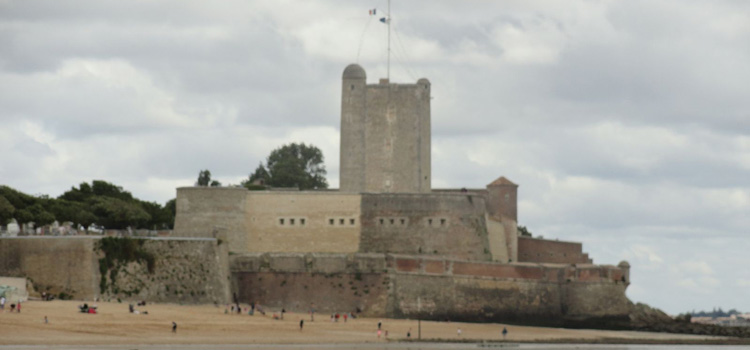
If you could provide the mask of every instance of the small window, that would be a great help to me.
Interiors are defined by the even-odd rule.
[[[383,225],[384,223],[384,219],[380,218],[379,221],[380,225]]]
[[[428,223],[431,227],[433,220],[431,218],[429,220],[428,218]]]
[[[305,225],[306,221],[304,218],[300,218],[300,225],[304,225],[303,226]]]
[[[334,225],[334,219],[329,219],[329,225]]]
[[[350,225],[354,225],[355,223],[355,219],[350,219]]]
[[[284,225],[285,223],[285,219],[281,218],[280,217],[279,222],[280,225]]]
[[[345,218],[344,220],[343,218],[339,220],[339,224],[342,225],[346,224],[345,223]]]
[[[296,219],[292,218],[288,221],[290,221],[290,225],[294,225],[295,224],[295,220]]]
[[[393,225],[394,223],[394,219],[390,219],[390,224]]]
[[[403,219],[400,219],[400,221],[401,225],[405,225],[405,219],[401,218]]]
[[[446,219],[442,218],[441,217],[440,222],[441,226],[444,226],[446,222]]]

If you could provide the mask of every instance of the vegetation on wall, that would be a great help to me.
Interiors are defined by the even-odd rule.
[[[145,240],[122,237],[105,237],[100,240],[97,246],[97,250],[103,253],[103,257],[99,259],[100,279],[100,292],[104,293],[115,283],[119,268],[130,262],[134,262],[145,263],[148,271],[150,274],[154,272],[156,262],[155,257],[152,253],[147,252],[143,247]]]
[[[162,206],[154,202],[143,201],[133,197],[131,193],[116,185],[100,180],[94,180],[91,184],[84,182],[77,187],[73,187],[57,198],[51,198],[45,195],[33,196],[21,192],[7,186],[0,186],[0,225],[6,225],[11,219],[15,219],[20,225],[33,222],[37,228],[55,222],[72,222],[75,227],[82,226],[86,229],[93,225],[109,229],[143,228],[148,229],[165,229],[174,227],[175,206],[173,199]]]

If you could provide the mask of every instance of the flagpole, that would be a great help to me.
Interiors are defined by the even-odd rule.
[[[390,63],[391,49],[390,45],[391,37],[391,21],[390,10],[391,12],[390,5],[390,0],[388,0],[388,7],[387,20],[386,20],[388,27],[388,48],[387,69],[387,78],[390,82]]]

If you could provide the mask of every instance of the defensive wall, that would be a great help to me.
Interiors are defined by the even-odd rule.
[[[99,247],[100,237],[83,237],[79,236],[59,237],[29,236],[31,237],[0,238],[0,276],[28,277],[37,292],[45,291],[57,297],[62,293],[72,298],[85,300],[102,299],[115,299],[194,303],[225,302],[229,300],[228,257],[226,246],[214,239],[134,238],[140,254],[154,257],[151,269],[144,260],[119,261],[110,269],[103,269],[101,264],[106,255]]]
[[[509,220],[501,222],[486,214],[486,196],[469,193],[414,193],[358,194],[334,191],[251,191],[241,188],[184,187],[177,190],[177,211],[174,235],[188,237],[226,237],[229,251],[236,253],[286,252],[293,253],[350,253],[359,252],[443,255],[462,259],[505,262],[515,260],[515,221]]]
[[[450,256],[460,259],[487,261],[493,260],[492,253],[489,248],[489,232],[485,218],[485,202],[483,197],[469,194],[362,194],[362,227],[359,251],[364,252],[411,254],[426,254]]]
[[[541,263],[575,263],[592,264],[593,260],[589,258],[588,254],[582,252],[582,244],[578,242],[555,241],[529,237],[518,236],[518,257],[519,261]]]
[[[517,263],[507,264],[389,254],[267,254],[244,254],[231,256],[232,287],[242,302],[255,302],[270,308],[308,312],[312,306],[322,314],[334,312],[358,312],[371,317],[415,318],[477,322],[483,321],[525,323],[562,326],[610,327],[626,322],[630,304],[624,293],[629,281],[629,267],[626,263],[616,266]]]

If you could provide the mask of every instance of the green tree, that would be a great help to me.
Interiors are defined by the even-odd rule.
[[[266,183],[265,182],[270,178],[270,176],[268,172],[264,166],[262,162],[260,162],[258,166],[255,170],[249,177],[249,178],[247,182],[252,184],[253,183],[257,181],[261,182],[261,185]]]
[[[532,237],[532,233],[524,226],[518,226],[517,228],[519,236]]]
[[[176,199],[173,198],[165,203],[164,208],[168,218],[167,224],[170,230],[174,228],[174,222],[176,214]]]
[[[92,212],[97,218],[95,223],[109,229],[125,229],[129,227],[138,228],[143,228],[151,220],[151,216],[136,201],[126,201],[115,198],[101,196],[92,198]]]
[[[0,194],[0,226],[7,225],[13,218],[16,209],[6,197]]]
[[[324,189],[328,187],[327,181],[325,177],[326,173],[322,151],[313,145],[291,143],[283,146],[272,151],[268,157],[265,168],[262,163],[249,178],[245,183],[246,187],[257,179],[266,179],[265,184],[274,187],[296,187],[301,190],[316,189]]]
[[[51,213],[47,211],[41,203],[37,203],[27,209],[30,211],[33,217],[32,221],[34,222],[36,227],[40,227],[45,226],[51,224],[55,221],[55,216]]]
[[[211,182],[211,173],[210,171],[206,169],[207,170],[200,170],[196,184],[196,186],[208,187]]]
[[[15,214],[15,218],[17,222],[23,231],[23,225],[34,221],[34,215],[27,209],[22,209],[20,210],[16,210]]]

